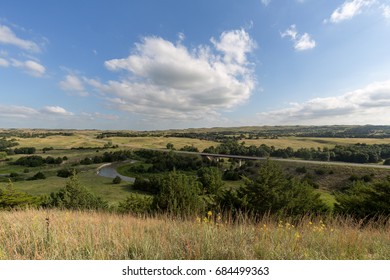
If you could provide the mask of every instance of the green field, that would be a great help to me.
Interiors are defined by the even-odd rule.
[[[47,179],[34,181],[26,180],[16,180],[13,184],[16,189],[35,195],[49,194],[57,191],[66,184],[67,179],[56,177],[57,170],[65,168],[71,168],[76,164],[75,168],[81,171],[78,175],[81,183],[94,193],[102,197],[111,203],[116,203],[122,200],[133,191],[130,183],[123,182],[118,185],[112,184],[112,179],[99,176],[95,172],[101,164],[83,165],[76,165],[83,158],[102,154],[107,151],[113,151],[123,149],[156,148],[165,148],[168,143],[172,143],[177,150],[187,145],[197,147],[200,151],[212,145],[216,146],[220,144],[212,141],[189,138],[157,136],[131,137],[115,137],[100,139],[95,138],[101,131],[89,130],[83,131],[72,131],[72,136],[53,135],[43,138],[15,138],[19,143],[19,147],[37,147],[37,155],[44,157],[48,156],[57,157],[68,157],[67,161],[60,165],[48,165],[40,167],[28,168],[22,166],[12,165],[5,161],[0,161],[0,174],[6,175],[12,173],[19,173],[22,178],[27,179],[39,171],[46,175]],[[359,176],[372,175],[376,179],[382,179],[390,175],[390,171],[371,168],[361,168],[346,166],[331,167],[326,165],[314,165],[309,162],[305,163],[281,162],[282,166],[287,174],[298,177],[311,176],[314,183],[318,185],[318,190],[321,194],[323,199],[330,205],[334,203],[333,191],[349,182],[348,178],[353,175]],[[337,145],[344,145],[357,143],[378,144],[390,144],[390,139],[358,138],[331,138],[297,137],[279,137],[275,139],[245,139],[245,145],[259,145],[264,144],[278,148],[291,147],[295,149],[302,148],[333,147]],[[131,177],[141,176],[148,177],[155,174],[137,174],[128,170],[129,164],[118,164],[118,172],[123,175]],[[238,187],[242,181],[225,181],[225,187]],[[307,166],[307,174],[298,174],[295,169],[301,166]],[[105,144],[118,145],[117,149],[101,149]],[[52,147],[55,149],[45,153],[41,152],[44,147]],[[4,186],[9,180],[3,175],[0,180]],[[318,169],[326,170],[325,175],[316,175]],[[12,162],[23,155],[9,156]],[[72,149],[79,147],[94,147],[97,149]],[[226,162],[223,167],[228,170],[230,163]],[[328,173],[331,169],[333,174]]]
[[[247,139],[243,140],[247,146],[252,145],[258,146],[262,144],[266,144],[268,146],[273,146],[276,148],[285,148],[290,147],[294,149],[305,148],[315,148],[322,147],[332,148],[337,145],[344,145],[361,143],[372,144],[390,144],[390,139],[364,138],[328,138],[306,137],[280,137],[277,139]]]
[[[53,147],[56,149],[67,149],[81,147],[101,147],[109,142],[120,147],[127,148],[166,148],[167,143],[172,143],[177,150],[187,145],[196,147],[201,151],[208,147],[218,145],[218,143],[213,141],[194,139],[193,138],[153,136],[137,137],[113,137],[101,139],[95,139],[99,132],[93,130],[91,131],[74,131],[74,136],[61,136],[57,135],[44,138],[21,138],[15,137],[20,144],[20,147],[35,147],[39,149],[46,147]],[[382,138],[332,138],[287,136],[289,137],[279,137],[275,139],[267,139],[263,138],[255,139],[246,139],[242,140],[246,146],[253,145],[257,146],[264,144],[278,148],[285,148],[290,147],[294,149],[303,148],[311,148],[326,147],[331,148],[337,145],[344,145],[361,143],[372,144],[390,144],[390,138],[380,139]]]
[[[45,164],[39,167],[26,167],[11,164],[19,158],[27,155],[12,155],[0,161],[0,187],[12,185],[14,189],[38,196],[57,192],[66,185],[69,179],[58,177],[56,172],[65,168],[78,170],[78,182],[88,190],[108,202],[110,211],[74,211],[54,209],[37,210],[29,209],[10,211],[0,211],[0,259],[187,259],[365,259],[390,259],[389,221],[385,218],[374,224],[357,223],[353,219],[328,213],[321,216],[304,216],[297,219],[266,215],[255,219],[244,213],[220,213],[216,210],[196,215],[174,218],[167,214],[149,214],[145,212],[140,216],[125,214],[118,205],[133,193],[138,193],[131,183],[123,182],[114,184],[112,179],[97,175],[97,170],[103,163],[83,165],[80,160],[104,155],[102,153],[145,148],[165,148],[169,142],[177,149],[186,146],[196,146],[200,151],[212,145],[217,146],[218,142],[190,138],[157,136],[96,138],[98,131],[73,131],[73,136],[54,135],[43,138],[17,138],[20,147],[36,147],[37,151],[35,155],[68,158],[60,164]],[[282,161],[278,163],[286,177],[293,177],[310,183],[326,205],[333,209],[335,202],[335,193],[345,186],[351,184],[351,177],[381,181],[390,175],[390,169],[341,165],[316,164],[308,162]],[[307,148],[328,147],[358,143],[377,144],[389,144],[389,139],[355,138],[322,138],[289,136],[275,139],[245,139],[245,145],[266,145],[281,148],[291,147],[295,149],[303,147]],[[134,154],[134,160],[112,164],[119,173],[131,177],[140,176],[146,178],[163,173],[136,173],[132,167],[142,166],[147,170],[152,164]],[[223,189],[234,189],[244,185],[244,180],[224,181]],[[222,171],[240,167],[238,162],[226,160],[219,165]],[[245,167],[259,170],[265,161],[259,161]],[[43,172],[47,179],[28,180],[38,172]],[[196,176],[196,169],[184,173]],[[45,153],[41,150],[48,147],[55,148]],[[85,149],[71,149],[80,147]]]

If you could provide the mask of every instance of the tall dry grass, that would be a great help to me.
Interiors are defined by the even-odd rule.
[[[68,260],[79,259],[390,259],[390,226],[388,222],[383,226],[368,225],[361,227],[348,219],[334,218],[324,221],[305,218],[295,224],[266,217],[256,224],[245,217],[240,223],[234,223],[212,213],[205,217],[185,220],[187,221],[175,220],[168,217],[148,218],[137,218],[130,215],[123,216],[109,213],[50,210],[25,210],[27,211],[0,212],[0,259],[64,259]]]

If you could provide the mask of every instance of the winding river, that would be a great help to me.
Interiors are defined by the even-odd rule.
[[[117,176],[119,176],[123,181],[134,183],[135,179],[135,178],[124,176],[119,174],[116,170],[117,163],[108,163],[106,164],[104,164],[97,169],[97,175],[104,177],[110,178],[114,178]]]

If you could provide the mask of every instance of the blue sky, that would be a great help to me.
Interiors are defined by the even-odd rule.
[[[257,125],[281,125],[390,124],[390,0],[244,0],[193,0],[189,1],[169,0],[49,1],[2,0],[0,6],[0,128],[64,128],[125,129],[146,130],[176,128]]]

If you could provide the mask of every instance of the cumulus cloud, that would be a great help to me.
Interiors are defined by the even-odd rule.
[[[28,60],[22,61],[9,56],[5,52],[0,53],[4,58],[0,58],[0,67],[14,67],[22,69],[28,74],[35,77],[43,77],[46,71],[46,69],[43,65],[39,63],[37,59],[31,56],[31,53],[37,53],[42,51],[38,44],[30,40],[23,39],[18,37],[8,26],[0,24],[0,44],[10,45],[17,48],[19,52],[19,56],[26,56],[30,58]],[[30,52],[30,54],[26,55],[25,51]]]
[[[159,37],[145,37],[140,43],[136,43],[132,52],[128,57],[109,60],[105,62],[106,68],[111,71],[120,71],[125,73],[125,78],[104,83],[94,80],[83,80],[90,86],[105,94],[109,107],[150,117],[173,119],[192,119],[217,118],[220,110],[227,110],[247,101],[254,87],[253,66],[248,60],[247,56],[257,46],[245,30],[233,30],[222,33],[219,38],[210,38],[211,45],[189,49],[183,45],[181,41],[174,43]]]
[[[34,52],[38,52],[40,51],[40,47],[35,42],[17,37],[15,33],[7,26],[3,25],[0,24],[0,43],[3,44],[7,44],[15,46],[24,50]]]
[[[288,37],[293,41],[294,45],[294,49],[298,51],[302,51],[311,49],[315,48],[316,44],[316,42],[312,39],[308,33],[305,33],[301,35],[298,32],[295,24],[292,24],[287,30],[280,34],[282,38],[287,37]]]
[[[70,116],[74,114],[70,112],[69,112],[65,109],[59,106],[47,106],[40,110],[41,113],[55,115]]]
[[[386,81],[373,83],[361,89],[355,90],[336,97],[316,98],[310,100],[303,103],[297,103],[293,104],[288,108],[267,112],[259,113],[258,116],[262,123],[273,124],[366,124],[372,123],[379,124],[387,124],[390,117],[390,80]]]
[[[377,1],[375,0],[349,0],[347,1],[346,1],[340,6],[336,8],[330,17],[330,22],[334,23],[338,23],[343,21],[352,19],[352,18],[361,13],[362,13],[363,9],[372,5]]]
[[[37,77],[41,77],[45,74],[46,70],[46,68],[38,62],[30,60],[28,60],[24,62],[24,67],[30,75]]]
[[[41,77],[45,74],[46,70],[46,69],[44,66],[37,62],[32,60],[20,61],[15,59],[11,59],[11,65],[14,67],[23,69],[25,72],[32,76],[37,77]]]
[[[59,85],[62,90],[70,92],[76,94],[80,96],[87,96],[89,95],[85,88],[81,79],[74,74],[70,74],[66,76],[64,80],[59,83]]]

